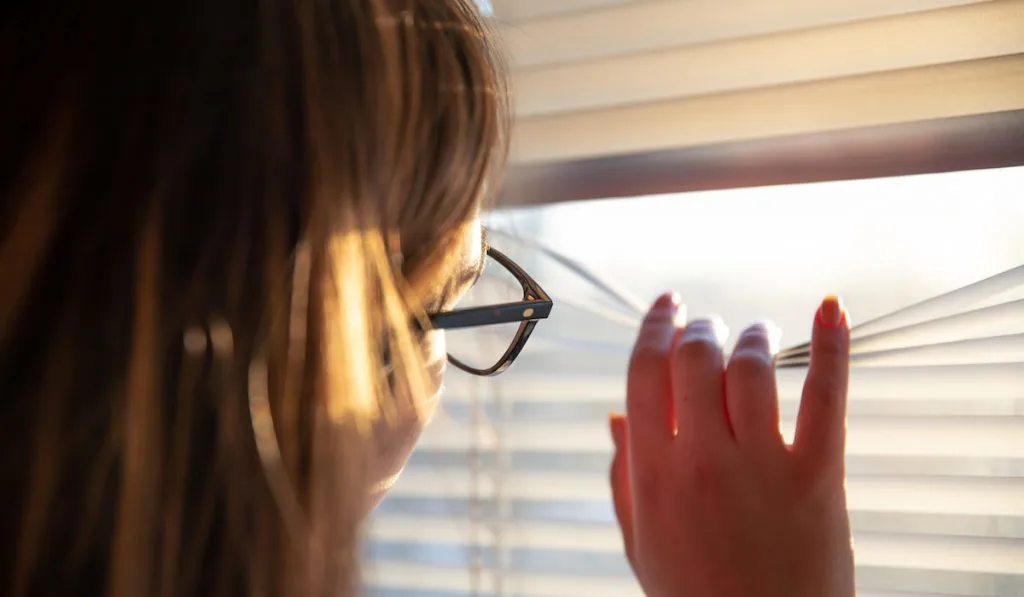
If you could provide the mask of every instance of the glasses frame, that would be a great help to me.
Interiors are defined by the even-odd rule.
[[[482,369],[467,365],[449,353],[447,357],[451,364],[470,374],[487,377],[497,375],[505,371],[518,357],[535,328],[539,320],[548,318],[553,305],[551,298],[531,276],[510,258],[492,247],[487,247],[486,255],[495,260],[515,277],[523,288],[523,301],[488,305],[454,310],[427,315],[433,329],[450,330],[507,323],[521,323],[507,350],[493,366]]]

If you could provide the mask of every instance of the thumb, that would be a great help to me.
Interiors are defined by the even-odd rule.
[[[615,447],[615,451],[611,465],[610,476],[610,482],[615,513],[623,538],[625,552],[628,560],[635,573],[637,569],[634,554],[633,502],[630,481],[628,445],[628,423],[625,415],[613,413],[609,418],[610,430]]]

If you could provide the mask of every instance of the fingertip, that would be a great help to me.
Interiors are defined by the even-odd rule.
[[[675,306],[679,306],[681,303],[681,296],[675,292],[665,292],[657,299],[652,308],[655,309],[663,309]]]
[[[836,295],[828,295],[824,299],[816,313],[814,331],[812,336],[811,357],[811,369],[815,368],[815,354],[819,361],[830,356],[841,357],[848,356],[850,339],[848,314],[840,298]]]
[[[824,298],[816,314],[816,323],[821,326],[831,329],[848,328],[848,319],[846,310],[840,297],[834,294],[830,294]]]
[[[768,319],[763,319],[754,322],[745,329],[740,335],[737,341],[737,349],[749,345],[759,346],[763,344],[767,349],[770,355],[774,356],[779,352],[780,348],[782,333],[781,329],[772,321]]]
[[[617,451],[622,447],[625,434],[626,417],[622,413],[612,412],[609,415],[609,421],[610,431],[614,445]]]
[[[725,344],[728,339],[730,331],[722,318],[715,315],[706,318],[696,319],[687,323],[683,329],[679,331],[677,342],[683,344],[701,341],[705,342],[710,341],[714,344],[721,346]]]
[[[651,305],[642,322],[641,330],[657,328],[663,326],[669,326],[674,329],[680,327],[685,324],[687,312],[686,308],[683,304],[680,295],[674,292],[668,292],[663,294]]]

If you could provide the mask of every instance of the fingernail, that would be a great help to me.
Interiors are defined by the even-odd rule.
[[[718,315],[713,315],[707,318],[695,319],[686,325],[680,340],[694,339],[703,334],[711,334],[719,344],[725,344],[725,341],[729,339],[729,329]]]
[[[654,304],[653,308],[658,309],[662,309],[674,306],[678,306],[681,302],[681,298],[676,292],[666,292],[660,296]]]
[[[780,344],[782,333],[781,329],[772,321],[768,319],[763,319],[754,322],[750,328],[760,328],[766,336],[768,340],[770,353],[773,355],[777,354],[780,349]]]
[[[823,301],[817,313],[817,317],[821,324],[830,328],[840,328],[844,323],[846,318],[845,314],[845,310],[839,297],[835,295],[827,295]]]
[[[673,325],[680,328],[685,323],[686,309],[682,304],[681,297],[676,293],[672,292],[668,292],[661,295],[652,306],[645,317],[645,321],[667,322],[666,317],[670,318]]]

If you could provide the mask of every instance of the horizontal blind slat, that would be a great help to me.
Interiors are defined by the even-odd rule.
[[[1010,56],[771,87],[617,107],[563,113],[555,115],[518,119],[513,132],[511,160],[523,164],[616,155],[774,137],[1024,109],[1024,55]]]
[[[726,6],[714,0],[674,0],[645,3],[609,0],[576,0],[609,3],[604,9],[560,14],[527,22],[515,22],[515,18],[502,13],[503,6],[495,5],[499,32],[516,68],[525,68],[690,45],[702,44],[746,37],[760,36],[978,3],[988,0],[835,0],[825,3],[808,0],[784,0],[768,3],[757,0],[731,0]],[[566,0],[544,3],[550,6],[565,4]]]
[[[754,89],[1011,55],[1024,52],[1024,2],[1017,0],[969,5],[941,10],[695,46],[676,47],[665,50],[512,70],[518,118],[530,118],[566,112],[592,110],[690,97],[747,91]],[[879,42],[888,39],[900,39],[899,44]],[[732,9],[721,8],[716,12],[727,12]]]
[[[501,23],[516,23],[562,15],[584,14],[595,10],[619,5],[638,4],[653,0],[496,0],[490,0],[496,22]]]
[[[906,512],[864,509],[850,510],[852,528],[856,533],[865,532],[927,536],[983,537],[1024,540],[1024,517],[988,513],[974,514]],[[591,501],[551,501],[504,499],[495,497],[481,501],[473,506],[478,509],[477,517],[486,521],[499,519],[499,507],[505,514],[500,517],[505,524],[514,525],[533,522],[570,524],[573,528],[615,523],[611,504]],[[399,497],[388,502],[386,506],[376,513],[375,520],[407,519],[440,520],[456,524],[468,524],[471,500],[463,498],[421,498]],[[429,542],[431,535],[421,534],[420,540]]]
[[[423,449],[413,454],[409,464],[410,470],[468,469],[476,458],[485,467],[497,467],[500,460],[505,470],[547,473],[574,472],[588,472],[598,476],[607,473],[611,456],[610,449],[606,451],[541,450],[534,449],[514,450],[478,449],[475,453],[462,449]],[[1002,458],[958,456],[923,456],[855,455],[846,456],[846,468],[849,476],[938,477],[992,477],[1024,479],[1024,458]]]
[[[1001,458],[1024,458],[1024,417],[903,417],[899,419],[884,417],[860,417],[847,424],[847,455],[933,456],[971,456]],[[469,449],[473,446],[494,447],[500,442],[505,450],[541,450],[556,451],[561,449],[585,452],[606,452],[611,447],[607,429],[592,422],[538,422],[501,424],[500,432],[483,427],[476,430],[476,437],[468,433],[446,433],[450,425],[438,424],[426,429],[419,443],[424,449]],[[783,431],[786,437],[793,437],[793,422],[783,422]]]
[[[546,574],[517,574],[506,577],[506,595],[521,595],[525,597],[572,597],[576,595],[583,597],[644,597],[635,581],[627,577],[602,579],[599,583],[588,582],[587,577]],[[471,584],[469,571],[462,569],[445,569],[434,566],[388,561],[375,561],[364,574],[370,587],[386,587],[392,589],[444,589],[455,595],[468,593]],[[496,583],[494,574],[482,574],[477,594],[492,595]]]
[[[944,537],[903,535],[890,533],[863,532],[855,534],[855,548],[857,563],[863,566],[877,566],[939,570],[954,570],[1000,574],[1024,574],[1024,542],[988,537]],[[517,522],[500,530],[502,546],[512,549],[534,549],[547,552],[561,550],[619,555],[622,551],[622,540],[618,529],[612,525],[586,527],[574,525]],[[372,527],[370,536],[373,541],[422,542],[424,537],[429,537],[427,544],[464,544],[472,541],[473,530],[468,524],[455,525],[449,520],[400,519],[396,517],[379,519]]]
[[[383,597],[480,597],[499,594],[494,589],[498,576],[503,580],[500,595],[507,597],[590,597],[594,595],[641,595],[635,581],[626,573],[604,575],[598,582],[587,574],[559,574],[546,571],[507,569],[499,571],[488,570],[483,573],[483,582],[471,584],[468,573],[456,566],[446,569],[401,559],[381,559],[375,563],[380,575],[370,575],[371,595]],[[1021,577],[1017,575],[862,566],[856,568],[857,594],[863,597],[881,589],[881,594],[898,596],[939,595],[943,597],[1016,597]],[[417,575],[419,569],[430,567],[434,572],[430,578],[432,589],[419,588],[423,583],[399,575]],[[549,557],[542,559],[526,556],[525,563],[549,564],[559,560]],[[450,573],[440,587],[438,571]],[[626,565],[621,561],[619,569]]]
[[[851,401],[888,401],[896,399],[907,401],[955,400],[968,398],[974,400],[1014,400],[1024,398],[1024,363],[1005,364],[890,368],[855,368],[851,371],[850,384]],[[497,399],[518,403],[563,401],[568,402],[602,399],[623,399],[625,390],[625,375],[603,375],[598,371],[581,372],[568,369],[561,375],[511,372],[502,386],[479,384],[465,375],[450,375],[445,382],[445,402],[464,402],[471,398],[484,403]],[[803,370],[781,370],[776,373],[780,398],[795,397],[800,393],[807,371]]]
[[[918,513],[990,515],[1024,517],[1024,482],[1014,478],[910,477],[890,477],[863,475],[849,477],[847,484],[849,508],[860,510]],[[533,472],[512,471],[501,473],[501,496],[506,499],[607,502],[610,496],[606,478],[588,472],[548,474]],[[485,498],[496,494],[495,476],[499,471],[492,471],[474,483],[468,471],[438,469],[429,471],[411,470],[401,476],[390,494],[396,497],[455,497],[477,495]]]

